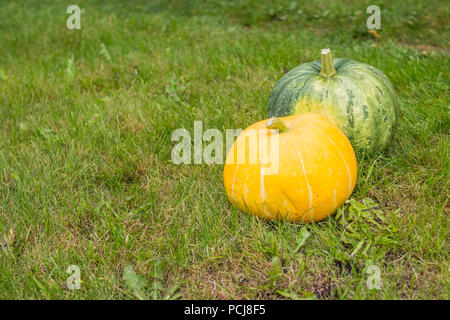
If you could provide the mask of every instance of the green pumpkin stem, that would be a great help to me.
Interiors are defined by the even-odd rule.
[[[279,133],[282,133],[288,131],[289,129],[282,120],[276,117],[273,117],[269,119],[265,125],[267,129],[275,129],[279,130]]]
[[[326,78],[330,78],[334,76],[336,74],[336,70],[334,68],[333,60],[330,49],[322,49],[321,54],[321,68],[320,75],[321,75]]]

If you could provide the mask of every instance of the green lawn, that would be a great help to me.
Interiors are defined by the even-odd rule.
[[[305,298],[334,299],[450,299],[449,261],[450,115],[448,90],[450,81],[448,3],[439,0],[379,1],[191,1],[81,1],[81,30],[66,29],[66,8],[74,2],[57,0],[33,1],[1,0],[0,7],[0,299],[115,299],[156,298],[209,299],[278,299]],[[390,149],[369,159],[359,159],[356,189],[341,216],[306,225],[263,221],[235,210],[227,200],[222,181],[223,165],[174,165],[170,160],[172,146],[171,133],[179,127],[193,132],[194,121],[201,120],[205,129],[243,128],[266,117],[268,97],[275,83],[286,72],[300,63],[318,59],[322,48],[330,47],[335,57],[347,57],[376,66],[390,78],[398,94],[400,121]],[[381,28],[378,39],[366,32],[366,8],[373,3],[381,6]],[[69,290],[66,284],[68,265],[79,265],[81,272],[81,289]],[[366,287],[368,265],[380,267],[382,286],[379,290]]]

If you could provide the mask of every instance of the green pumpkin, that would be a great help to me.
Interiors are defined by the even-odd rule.
[[[390,143],[397,119],[397,112],[395,92],[388,78],[379,70],[367,64],[348,59],[333,59],[329,49],[323,49],[321,60],[302,64],[291,70],[278,81],[271,93],[268,105],[268,117],[282,117],[298,113],[311,112],[323,114],[338,125],[346,134],[356,152],[360,154],[370,154],[382,150]]]

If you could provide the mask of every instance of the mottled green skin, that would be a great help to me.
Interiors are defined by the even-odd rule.
[[[268,106],[268,117],[280,117],[303,112],[315,112],[323,114],[336,123],[345,133],[351,142],[355,152],[369,154],[383,150],[391,140],[397,119],[397,112],[395,92],[388,78],[379,70],[369,65],[348,59],[333,59],[336,75],[330,78],[326,78],[320,75],[321,61],[317,61],[301,64],[284,75],[278,82],[271,93]]]

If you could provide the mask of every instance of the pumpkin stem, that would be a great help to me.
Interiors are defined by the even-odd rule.
[[[277,117],[273,117],[269,119],[265,125],[267,129],[275,129],[279,130],[279,133],[282,133],[288,131],[289,129],[282,120]]]
[[[334,69],[333,60],[330,49],[322,49],[321,54],[321,68],[320,75],[321,75],[326,78],[330,78],[334,76],[336,74],[336,70]]]

